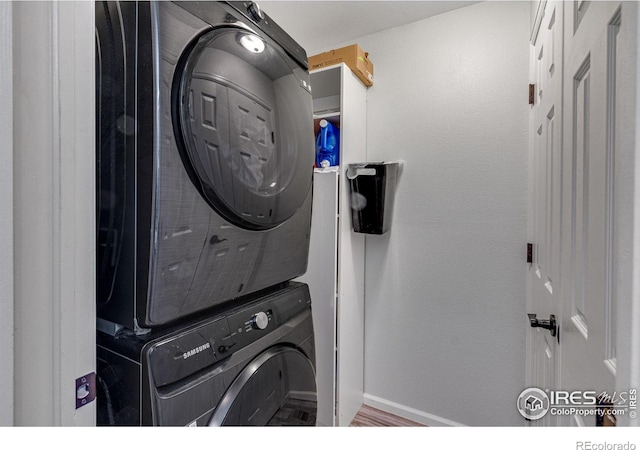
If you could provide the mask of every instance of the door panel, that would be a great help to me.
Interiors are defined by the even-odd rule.
[[[615,309],[613,291],[613,194],[615,146],[616,103],[615,68],[618,58],[616,41],[622,16],[619,2],[575,2],[567,5],[570,9],[565,28],[565,106],[565,120],[567,127],[564,139],[564,198],[568,206],[565,211],[566,256],[564,266],[566,285],[563,293],[562,338],[563,356],[562,360],[563,390],[593,390],[598,393],[615,391],[615,358],[612,335],[613,313]],[[595,425],[595,417],[574,417],[563,422],[567,425]]]

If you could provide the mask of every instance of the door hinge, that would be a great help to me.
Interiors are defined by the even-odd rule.
[[[533,105],[535,102],[535,84],[529,84],[529,105]]]
[[[531,243],[527,243],[527,263],[533,263],[533,244]]]

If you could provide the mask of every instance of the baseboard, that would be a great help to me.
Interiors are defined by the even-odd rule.
[[[424,425],[434,427],[439,426],[462,427],[466,425],[444,418],[406,406],[378,397],[365,393],[364,396],[364,404],[372,407],[395,415]]]

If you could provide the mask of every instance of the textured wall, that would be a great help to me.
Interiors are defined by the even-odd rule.
[[[529,11],[528,2],[485,2],[356,40],[374,62],[375,85],[368,90],[368,160],[404,160],[404,169],[397,188],[393,228],[387,235],[366,237],[365,393],[368,399],[426,417],[430,421],[471,425],[523,425],[514,405],[525,381],[525,311],[528,148],[527,144],[528,108],[527,104]]]

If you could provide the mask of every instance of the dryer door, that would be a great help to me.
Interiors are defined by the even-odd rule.
[[[314,368],[310,360],[300,351],[288,346],[275,346],[263,353],[251,362],[235,379],[225,394],[210,420],[209,426],[266,426],[289,425],[316,426],[317,398]]]
[[[205,32],[183,57],[174,78],[174,101],[173,114],[174,130],[183,161],[193,183],[208,203],[227,220],[244,228],[262,230],[274,227],[290,218],[304,202],[312,183],[314,156],[312,105],[307,71],[301,68],[275,42],[243,28],[224,27]]]

